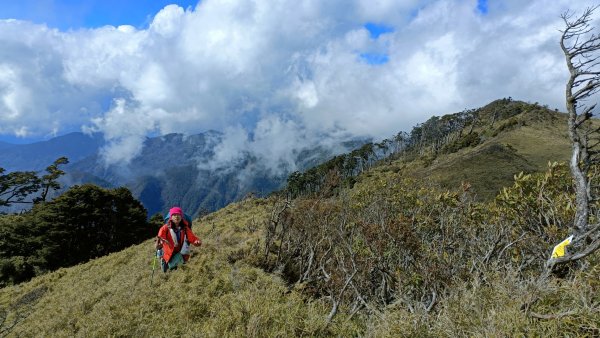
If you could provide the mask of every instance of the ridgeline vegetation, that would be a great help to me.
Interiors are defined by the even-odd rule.
[[[495,101],[479,109],[472,109],[440,117],[434,116],[425,122],[414,127],[410,133],[402,132],[391,138],[375,143],[368,143],[349,153],[336,156],[330,160],[303,172],[294,172],[288,178],[286,191],[290,198],[319,194],[326,195],[336,194],[340,188],[352,188],[360,174],[373,168],[388,164],[384,170],[393,170],[416,178],[433,177],[445,187],[455,187],[468,178],[479,199],[492,200],[500,188],[511,183],[514,173],[544,171],[548,158],[567,161],[570,150],[566,130],[566,116],[539,104],[516,101],[509,97]],[[496,163],[496,168],[489,167],[490,160]]]

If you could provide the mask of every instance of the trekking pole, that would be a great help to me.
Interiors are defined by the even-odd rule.
[[[155,251],[154,256],[153,262],[152,264],[152,268],[151,281],[150,286],[152,286],[153,280],[153,278],[155,270],[157,263],[157,259],[158,257]]]
[[[153,278],[157,263],[158,259],[158,251],[156,250],[155,249],[154,256],[152,264],[152,268],[151,281],[150,286],[152,286],[153,282]],[[163,238],[157,237],[158,240],[162,242],[161,243],[165,240],[161,239]]]

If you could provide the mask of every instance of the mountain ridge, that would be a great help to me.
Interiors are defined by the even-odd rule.
[[[57,158],[65,156],[72,162],[77,161],[98,151],[104,143],[103,137],[99,134],[88,135],[80,132],[74,132],[55,137],[47,141],[41,141],[28,144],[10,144],[8,143],[0,144],[3,150],[0,166],[8,171],[35,171],[42,170],[54,162]]]
[[[523,265],[532,263],[523,255],[527,250],[544,257],[556,240],[564,238],[565,230],[553,224],[539,224],[539,215],[545,215],[544,206],[536,207],[541,191],[533,176],[526,175],[517,182],[513,178],[508,185],[511,204],[494,200],[481,204],[469,199],[470,188],[460,186],[462,177],[447,183],[453,190],[430,190],[428,181],[441,182],[434,175],[437,171],[474,173],[464,166],[470,161],[489,168],[484,173],[509,173],[522,169],[515,162],[535,171],[547,160],[561,160],[553,154],[536,154],[539,145],[525,149],[515,147],[549,122],[548,131],[540,131],[543,140],[550,140],[563,122],[560,114],[537,120],[526,114],[513,122],[502,119],[497,127],[488,128],[489,121],[469,128],[481,138],[477,144],[470,143],[449,152],[442,152],[443,146],[432,145],[412,150],[420,156],[415,158],[409,153],[399,154],[359,173],[355,185],[337,196],[316,195],[289,200],[274,195],[267,198],[246,198],[193,221],[194,230],[203,240],[204,246],[194,249],[190,262],[172,273],[152,272],[154,249],[152,240],[71,268],[61,269],[17,286],[0,289],[0,308],[5,310],[3,332],[16,336],[52,335],[147,336],[382,336],[511,336],[526,333],[535,336],[585,335],[599,332],[599,312],[589,305],[598,303],[597,283],[600,255],[591,255],[588,269],[576,273],[573,279],[559,278],[545,286],[535,280],[535,274],[519,277]],[[278,259],[285,243],[312,243],[303,247],[309,257],[325,239],[322,228],[341,232],[340,243],[331,242],[322,251],[348,250],[355,255],[373,252],[380,263],[387,263],[399,252],[397,264],[408,264],[411,268],[384,269],[376,266],[347,290],[347,295],[354,297],[363,284],[376,280],[371,273],[383,271],[383,285],[391,288],[402,284],[406,291],[382,308],[375,307],[377,299],[363,298],[364,306],[341,303],[335,319],[331,321],[331,298],[344,293],[313,291],[325,279],[292,281],[301,277],[288,272],[294,267],[311,266],[307,260],[288,265]],[[564,197],[564,187],[545,180],[543,203],[554,203],[552,188]],[[382,234],[382,242],[369,242],[367,237],[359,236],[345,248],[343,244],[362,226],[368,231],[363,234]],[[568,203],[559,203],[551,209],[553,220],[570,219]],[[349,261],[334,262],[345,270],[369,261],[350,254]],[[453,286],[446,289],[427,289],[423,295],[417,292],[438,279]],[[547,231],[550,237],[526,237],[529,225]],[[273,247],[266,246],[265,233],[278,226],[281,230],[272,241]],[[538,175],[544,180],[565,172],[565,167],[553,168],[553,175]],[[272,270],[261,269],[264,259],[275,263]],[[289,225],[302,235],[288,239]],[[431,240],[415,243],[417,234],[425,234]],[[337,277],[330,282],[341,287],[345,280]],[[500,166],[490,158],[504,159],[506,165]],[[399,210],[398,214],[385,215],[393,207]],[[462,262],[471,252],[476,260]],[[298,228],[298,222],[317,228]],[[360,220],[349,218],[354,211]],[[340,211],[340,220],[331,216]],[[388,217],[392,223],[382,222],[383,217]],[[490,221],[482,215],[489,212]],[[187,325],[179,324],[183,317]]]
[[[188,135],[173,133],[146,139],[140,153],[125,166],[105,166],[100,154],[91,155],[66,167],[70,184],[86,183],[82,179],[108,183],[112,186],[128,186],[135,196],[147,207],[149,215],[163,212],[173,205],[179,205],[189,214],[194,216],[218,209],[251,193],[262,196],[281,188],[285,182],[289,169],[285,168],[278,168],[282,173],[272,173],[261,171],[262,167],[259,160],[248,154],[223,168],[200,164],[214,162],[215,151],[224,135],[216,130],[198,134]],[[301,168],[320,162],[335,153],[335,149],[316,147],[312,149],[306,149],[296,154],[295,163]],[[367,141],[352,140],[340,143],[339,148],[344,149]],[[79,180],[73,177],[80,175]]]
[[[471,131],[479,136],[477,144],[464,147],[454,152],[433,154],[430,150],[424,157],[425,161],[417,165],[409,166],[408,170],[416,177],[433,179],[447,188],[460,186],[462,182],[468,181],[474,190],[485,199],[492,199],[501,188],[511,183],[514,175],[520,172],[541,172],[546,170],[548,162],[569,160],[571,148],[566,129],[567,125],[567,114],[551,110],[538,104],[531,104],[520,101],[496,100],[476,111],[476,122]]]
[[[6,144],[7,150],[3,150],[0,165],[8,171],[43,170],[57,158],[67,156],[70,162],[62,168],[67,174],[59,179],[63,188],[53,194],[57,195],[65,191],[71,186],[92,183],[108,189],[126,185],[147,208],[149,217],[157,213],[163,213],[174,205],[179,205],[185,209],[188,214],[197,215],[216,210],[251,193],[262,196],[281,188],[285,181],[289,168],[278,168],[279,173],[260,172],[261,162],[248,154],[222,168],[212,168],[207,164],[214,160],[215,151],[224,136],[221,132],[211,130],[202,133],[190,135],[175,133],[146,138],[140,153],[125,164],[107,165],[102,157],[101,150],[106,143],[100,134],[88,135],[76,132],[64,135],[45,141],[22,145]],[[336,149],[319,147],[304,149],[296,154],[295,161],[301,168],[316,164],[335,153]],[[359,140],[349,140],[340,144],[338,148],[346,150],[353,146],[367,142]],[[18,212],[29,205],[18,205],[2,209],[9,212]]]

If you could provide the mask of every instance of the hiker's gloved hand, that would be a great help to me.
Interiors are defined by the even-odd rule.
[[[158,236],[156,239],[155,246],[156,250],[162,249],[162,242]]]
[[[200,239],[197,240],[192,243],[192,244],[196,246],[201,246],[202,243]]]

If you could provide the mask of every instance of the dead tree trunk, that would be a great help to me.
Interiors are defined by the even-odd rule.
[[[570,168],[574,181],[576,193],[576,210],[572,229],[573,239],[568,253],[561,257],[549,259],[546,263],[547,271],[551,271],[557,264],[579,260],[592,253],[600,247],[600,229],[597,224],[589,224],[590,217],[590,204],[596,196],[591,196],[589,171],[591,166],[595,161],[592,156],[596,152],[589,148],[587,127],[591,123],[590,119],[593,115],[595,104],[587,106],[586,102],[600,90],[600,37],[593,32],[595,28],[590,26],[593,12],[599,7],[595,6],[586,9],[583,14],[573,20],[573,13],[567,11],[560,16],[565,23],[565,29],[562,33],[560,44],[565,57],[570,76],[566,86],[566,107],[568,114],[568,131],[572,149],[572,155],[570,161]]]

